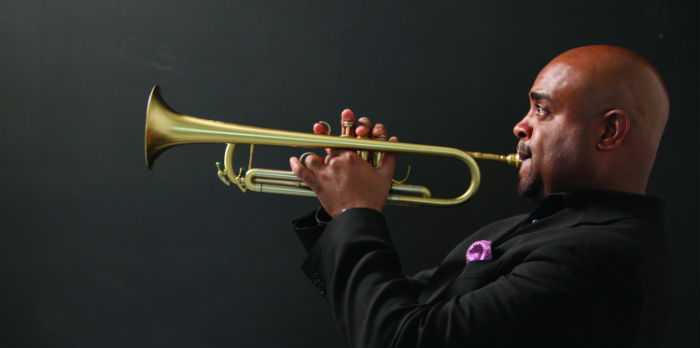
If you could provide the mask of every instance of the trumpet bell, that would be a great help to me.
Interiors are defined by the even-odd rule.
[[[177,144],[177,142],[173,140],[165,130],[169,129],[169,125],[176,116],[182,116],[169,107],[162,97],[160,87],[156,84],[152,89],[148,99],[147,105],[145,131],[145,160],[147,168],[152,170],[155,161],[162,152],[168,148]]]

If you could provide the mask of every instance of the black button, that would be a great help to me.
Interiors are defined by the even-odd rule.
[[[320,276],[321,275],[317,273],[313,273],[311,276],[311,280],[313,285],[322,296],[325,295],[326,291],[325,283],[321,280]]]

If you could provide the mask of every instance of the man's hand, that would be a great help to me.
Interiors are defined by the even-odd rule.
[[[326,149],[327,155],[325,159],[314,155],[307,156],[305,160],[306,167],[295,157],[290,158],[290,166],[294,174],[298,177],[315,192],[326,212],[334,217],[346,209],[362,207],[369,208],[381,212],[386,202],[391,186],[396,160],[396,153],[386,153],[376,168],[372,166],[354,151],[333,149]],[[370,137],[386,136],[386,128],[380,122],[372,127],[371,121],[365,117],[361,117],[357,122],[356,128],[350,130],[350,135],[363,137],[372,135]],[[354,115],[350,109],[345,109],[341,115],[341,123],[348,121],[354,122]],[[313,128],[315,134],[327,134],[327,130],[320,124],[316,123]],[[388,141],[398,141],[397,137],[391,137]]]

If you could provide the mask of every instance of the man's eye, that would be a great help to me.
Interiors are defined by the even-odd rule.
[[[541,116],[542,116],[546,115],[547,111],[544,107],[540,105],[536,105],[536,111],[537,109],[536,115]]]

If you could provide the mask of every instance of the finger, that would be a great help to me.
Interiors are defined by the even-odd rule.
[[[355,132],[358,137],[365,137],[369,135],[370,134],[371,126],[371,120],[366,117],[362,117],[358,119],[356,129],[355,127]]]
[[[314,174],[303,166],[299,160],[299,159],[295,157],[291,157],[289,160],[291,170],[294,174],[306,184],[313,189],[316,185],[316,179]]]
[[[381,123],[377,123],[372,130],[372,137],[377,138],[375,137],[385,136],[387,135],[387,131],[385,126]]]
[[[297,157],[290,157],[289,160],[290,167],[292,171],[297,177],[301,178],[301,173],[303,170],[302,166]]]
[[[332,148],[327,149],[327,159],[339,156],[345,153],[346,152],[353,151],[351,150],[350,150],[342,148]]]
[[[352,137],[356,136],[355,135],[355,129],[356,123],[354,114],[351,109],[344,109],[341,114],[341,135],[346,134]],[[326,148],[327,158],[337,156],[348,150],[346,149],[330,148]],[[344,123],[347,122],[352,122],[353,126],[346,130]]]
[[[328,148],[327,151],[326,164],[327,162],[327,160],[340,154],[342,150],[334,148]]]
[[[383,176],[390,180],[393,176],[397,161],[397,153],[386,153],[382,158],[380,164],[376,168],[377,172],[378,172]]]
[[[315,172],[319,170],[322,166],[324,162],[324,159],[316,155],[308,155],[305,159],[304,163],[305,161],[306,168],[313,172]]]
[[[313,132],[316,134],[327,135],[328,133],[328,131],[324,125],[320,123],[315,123],[313,127]]]
[[[323,123],[318,122],[313,125],[313,130],[314,134],[324,135],[328,135],[329,132],[327,127],[322,124]],[[330,150],[329,148],[325,148],[326,152],[330,154]]]
[[[354,123],[355,122],[355,118],[354,114],[351,109],[344,109],[341,113],[341,135],[346,134],[350,136],[355,136],[355,134],[354,127],[350,127],[349,130],[346,131],[344,124],[346,122],[350,122]]]
[[[316,122],[315,124],[314,122],[314,134],[327,135],[328,135],[328,128],[321,123],[320,122]],[[331,153],[331,149],[327,148],[326,149],[326,153],[330,154]]]
[[[383,173],[388,175],[392,175],[396,165],[397,159],[397,154],[393,152],[387,152],[382,158],[380,163],[377,166],[377,170]],[[389,139],[389,141],[394,142],[398,142],[398,138],[394,136]]]

